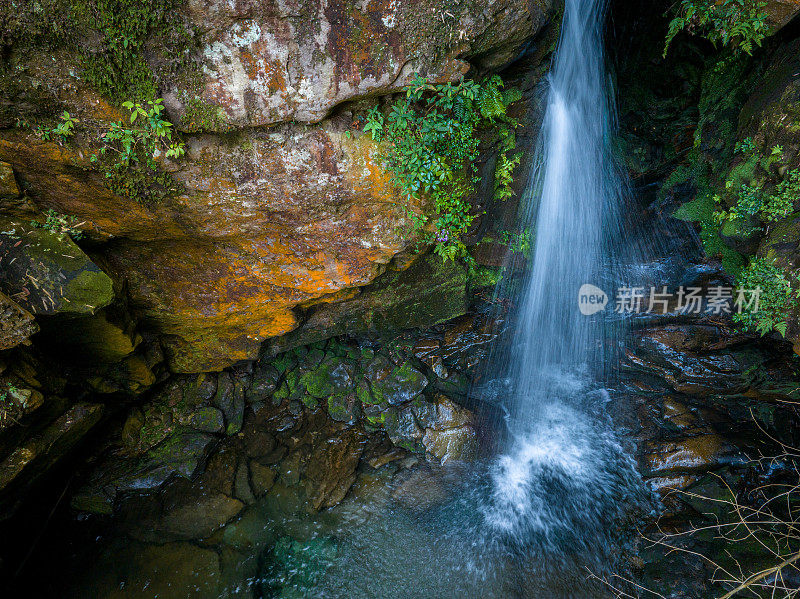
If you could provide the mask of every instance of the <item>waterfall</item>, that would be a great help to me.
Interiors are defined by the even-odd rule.
[[[561,36],[549,77],[545,112],[522,216],[524,223],[536,231],[534,249],[515,319],[512,348],[498,366],[503,370],[509,437],[505,451],[491,468],[492,491],[483,509],[485,521],[503,539],[542,551],[552,563],[554,555],[587,553],[603,560],[603,548],[611,545],[608,536],[624,502],[637,485],[634,467],[617,440],[604,407],[609,398],[602,381],[615,336],[611,307],[590,316],[580,313],[577,294],[584,283],[607,287],[617,264],[623,261],[623,204],[626,188],[610,153],[609,142],[615,126],[603,52],[604,0],[566,0]]]
[[[614,240],[621,229],[619,211],[622,187],[608,149],[613,111],[609,105],[604,66],[602,31],[604,0],[567,0],[561,37],[548,82],[549,86],[546,109],[535,160],[534,174],[527,194],[525,224],[536,231],[532,267],[526,284],[518,320],[510,375],[514,384],[513,413],[523,427],[544,397],[553,393],[553,375],[572,373],[582,368],[596,369],[603,355],[596,347],[605,327],[602,315],[587,318],[578,309],[578,291],[583,284],[599,284],[598,278],[614,263]]]

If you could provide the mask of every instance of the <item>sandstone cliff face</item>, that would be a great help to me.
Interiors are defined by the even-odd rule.
[[[338,299],[349,290],[369,284],[397,254],[409,249],[414,241],[401,235],[406,212],[376,156],[377,146],[360,132],[359,112],[377,96],[401,90],[415,71],[442,82],[459,78],[473,65],[482,70],[499,68],[520,55],[554,15],[553,6],[547,0],[457,3],[392,1],[371,3],[196,0],[185,5],[181,18],[196,34],[193,59],[171,78],[158,81],[169,117],[184,133],[188,154],[178,162],[162,161],[182,189],[179,193],[148,206],[110,192],[90,163],[91,141],[80,129],[97,129],[124,116],[113,102],[98,95],[83,77],[78,57],[67,47],[54,51],[11,46],[6,69],[16,74],[13,102],[33,113],[65,109],[79,119],[79,132],[65,144],[39,139],[29,130],[17,128],[6,111],[0,136],[0,159],[10,164],[28,202],[9,196],[0,199],[0,210],[26,217],[51,208],[84,221],[92,242],[88,252],[126,294],[141,325],[160,334],[172,370],[180,372],[217,371],[240,360],[255,358],[263,341],[298,327],[297,307],[322,299]],[[149,52],[154,71],[162,58]],[[360,104],[343,103],[367,98]]]

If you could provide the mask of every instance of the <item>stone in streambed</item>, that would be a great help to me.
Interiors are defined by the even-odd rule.
[[[312,398],[322,399],[332,395],[342,395],[350,392],[354,384],[354,376],[355,366],[350,362],[335,358],[326,358],[316,367],[300,376],[299,383]]]
[[[262,573],[262,580],[264,596],[271,597],[285,597],[294,596],[296,589],[309,589],[315,586],[337,557],[338,551],[335,543],[331,538],[321,537],[299,540],[284,535],[263,556],[264,569]]]
[[[677,441],[662,442],[654,446],[644,459],[644,469],[649,476],[664,476],[668,474],[702,472],[718,468],[727,464],[741,462],[745,459],[731,447],[725,443],[721,437],[711,432]]]
[[[219,555],[214,550],[199,547],[195,544],[184,542],[171,542],[163,544],[146,544],[126,539],[103,554],[93,570],[94,575],[83,586],[77,596],[88,597],[100,596],[106,599],[142,599],[146,598],[177,599],[208,597],[218,597],[222,591]]]
[[[166,533],[182,539],[199,539],[207,537],[233,519],[244,507],[244,503],[237,499],[220,493],[187,497],[187,501],[171,506],[165,506],[160,520],[159,529]]]
[[[225,419],[223,414],[219,409],[209,406],[199,408],[199,409],[192,414],[189,420],[190,426],[194,429],[202,432],[215,433],[220,433],[225,430]]]
[[[361,414],[361,403],[358,398],[354,393],[344,395],[333,395],[328,398],[327,405],[329,415],[332,419],[340,422],[355,423],[359,418]]]
[[[274,484],[277,472],[274,469],[264,465],[255,460],[250,460],[250,477],[253,493],[258,497],[265,495],[271,489]]]

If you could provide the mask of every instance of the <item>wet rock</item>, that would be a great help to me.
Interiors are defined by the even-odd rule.
[[[1,292],[0,295],[0,351],[12,348],[21,344],[29,344],[28,339],[40,329],[34,320],[33,316],[26,310],[22,308]]]
[[[217,391],[214,400],[214,404],[224,413],[226,424],[225,429],[225,433],[229,435],[237,433],[241,430],[243,422],[245,406],[245,398],[244,383],[240,380],[233,377],[228,373],[222,373],[218,376],[217,383]]]
[[[280,374],[277,369],[270,365],[265,365],[255,370],[246,394],[248,402],[253,403],[267,400],[273,394],[277,387],[277,384],[280,378]]]
[[[472,427],[467,426],[458,428],[444,430],[426,429],[422,442],[427,453],[433,456],[443,464],[451,460],[458,460],[467,461],[475,458],[478,450],[477,434]]]
[[[215,433],[222,433],[225,429],[225,419],[223,414],[219,409],[208,406],[199,409],[192,414],[189,420],[189,425],[194,429],[202,432]]]
[[[688,349],[697,347],[704,342],[693,338],[684,330],[667,329],[669,330],[651,329],[640,333],[636,341],[636,350],[629,350],[626,354],[626,361],[628,368],[637,369],[662,378],[676,391],[692,395],[705,396],[715,393],[731,393],[744,391],[749,383],[743,375],[746,367],[731,353],[700,354]],[[700,329],[704,334],[706,329]]]
[[[407,509],[420,512],[428,510],[445,502],[450,495],[450,491],[441,471],[429,468],[417,468],[406,472],[398,476],[395,487],[392,492],[392,498]]]
[[[206,466],[199,479],[202,488],[211,492],[215,492],[230,496],[234,496],[234,484],[239,456],[236,448],[229,445],[223,445],[218,451],[214,452],[208,460]]]
[[[235,497],[247,504],[251,504],[255,502],[255,498],[254,491],[251,487],[250,474],[250,470],[246,461],[240,461],[236,473],[234,488]]]
[[[655,477],[647,479],[647,483],[652,491],[662,497],[673,493],[677,491],[681,491],[686,489],[697,480],[698,476],[689,474],[678,475],[663,477]]]
[[[423,431],[418,422],[412,406],[407,406],[397,411],[395,417],[388,419],[384,422],[384,428],[394,444],[411,451],[420,451],[424,449],[421,443],[423,435]]]
[[[354,383],[354,367],[352,363],[335,358],[326,358],[312,370],[300,375],[299,383],[311,397],[322,399],[334,395],[343,395],[348,393],[352,390]]]
[[[364,449],[365,438],[363,434],[353,427],[339,432],[333,436],[314,445],[304,474],[305,486],[311,508],[315,511],[338,504],[345,496],[356,479],[356,469]]]
[[[423,362],[429,365],[432,365],[433,361],[438,358],[441,349],[442,343],[440,339],[432,338],[422,338],[415,345],[413,351],[414,356]]]
[[[99,579],[89,581],[80,596],[91,596],[96,594],[98,589],[108,589],[105,597],[117,599],[128,599],[148,597],[158,597],[162,599],[185,599],[189,597],[205,597],[218,596],[221,592],[221,576],[219,555],[214,551],[186,542],[171,542],[163,544],[144,544],[128,540],[125,544],[114,546],[102,555],[95,569]]]
[[[200,495],[183,498],[178,504],[165,506],[161,518],[159,528],[169,534],[182,539],[201,539],[207,537],[233,519],[244,508],[244,504],[237,499],[221,494]]]
[[[252,458],[259,458],[270,454],[276,446],[276,441],[273,435],[260,428],[254,423],[247,423],[243,430],[243,442],[246,455]]]
[[[427,453],[439,460],[443,464],[452,460],[458,460],[467,461],[475,458],[478,450],[478,439],[473,423],[473,415],[467,410],[459,406],[444,396],[440,395],[435,398],[435,420],[425,430],[422,442]]]
[[[128,445],[131,454],[140,454],[154,447],[180,428],[197,426],[215,432],[219,431],[219,414],[215,413],[220,411],[209,405],[217,387],[215,378],[204,374],[191,377],[180,377],[171,380],[156,390],[150,400],[141,410],[141,415],[137,412],[133,420],[125,425],[127,432],[126,437],[130,443],[135,439],[135,445]]]
[[[696,424],[696,419],[688,407],[673,397],[667,397],[662,404],[662,417],[668,424],[679,430],[686,430]]]
[[[366,368],[366,375],[369,381],[372,395],[377,403],[387,402],[392,405],[398,405],[414,399],[427,387],[428,381],[424,374],[417,370],[407,363],[397,366],[393,366],[384,357],[378,357]]]
[[[193,431],[182,430],[172,434],[159,444],[140,457],[117,460],[111,459],[97,468],[91,480],[77,492],[73,501],[84,509],[90,505],[112,505],[119,495],[128,491],[143,491],[157,488],[173,477],[177,476],[188,479],[203,470],[210,448],[217,438],[212,435]],[[209,474],[210,480],[221,481],[222,476],[217,477],[217,467]]]
[[[334,395],[328,398],[327,403],[328,413],[332,419],[340,422],[355,423],[361,417],[361,402],[354,392],[346,395]]]
[[[733,461],[743,461],[743,456],[737,456],[731,447],[727,445],[719,435],[711,433],[672,442],[664,442],[657,445],[654,452],[649,453],[645,459],[646,470],[651,475],[663,475],[667,473],[687,473],[700,472],[718,468]]]

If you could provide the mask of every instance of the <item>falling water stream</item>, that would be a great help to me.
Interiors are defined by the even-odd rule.
[[[567,0],[560,41],[548,82],[547,103],[526,204],[525,223],[535,227],[536,237],[532,265],[523,288],[511,349],[495,366],[505,370],[504,403],[508,416],[509,437],[507,450],[491,471],[494,485],[491,505],[486,508],[487,523],[521,543],[535,543],[552,551],[579,546],[597,551],[599,531],[608,529],[615,511],[635,475],[603,414],[608,395],[602,388],[619,326],[608,316],[609,310],[586,316],[578,308],[578,292],[584,284],[607,286],[629,253],[622,242],[622,208],[625,188],[608,149],[614,122],[606,80],[602,35],[604,0]]]

